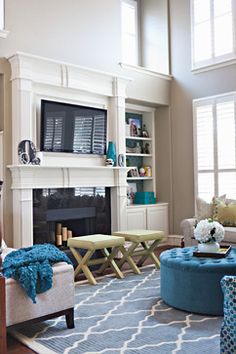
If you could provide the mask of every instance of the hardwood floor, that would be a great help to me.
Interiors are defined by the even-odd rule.
[[[25,346],[18,341],[10,335],[8,335],[7,340],[7,353],[10,354],[30,354],[35,353],[35,352]],[[155,253],[159,259],[159,257],[161,252],[167,249],[174,248],[170,246],[162,246],[164,247],[159,247],[155,252]],[[128,269],[128,265],[123,265],[125,266],[121,269]],[[152,263],[147,260],[146,264],[149,264]]]
[[[22,344],[14,338],[12,336],[8,335],[7,338],[7,353],[14,354],[26,354],[35,353],[35,352],[31,350]]]

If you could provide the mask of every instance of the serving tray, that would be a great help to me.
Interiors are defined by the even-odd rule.
[[[229,253],[231,249],[231,245],[224,245],[226,246],[221,246],[218,252],[211,253],[207,252],[203,252],[197,251],[199,250],[193,252],[193,256],[199,257],[216,258],[225,258]]]

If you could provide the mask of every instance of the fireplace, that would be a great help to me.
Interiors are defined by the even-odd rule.
[[[56,246],[66,245],[66,241],[68,237],[78,236],[101,233],[102,234],[111,234],[111,219],[110,196],[110,188],[100,187],[80,187],[76,188],[61,188],[33,189],[33,244],[44,243],[50,243],[58,245]]]
[[[87,107],[100,112],[106,112],[106,135],[106,142],[111,141],[115,142],[117,156],[125,153],[125,110],[126,88],[129,79],[106,73],[22,53],[18,53],[9,58],[11,66],[12,108],[12,158],[9,167],[12,179],[11,187],[12,199],[12,224],[13,246],[17,248],[30,246],[35,243],[48,242],[55,243],[55,229],[57,224],[61,224],[75,236],[94,232],[107,233],[127,228],[126,199],[127,185],[126,178],[127,172],[125,167],[115,166],[106,168],[104,151],[100,154],[88,154],[61,151],[55,151],[55,147],[49,150],[42,147],[40,141],[42,124],[41,105],[42,100],[69,104],[73,106]],[[51,204],[53,198],[63,193],[74,194],[72,201],[79,199],[77,194],[80,188],[96,188],[106,187],[109,191],[109,211],[101,212],[93,205],[61,205],[61,210]],[[41,161],[40,165],[27,165],[19,164],[18,147],[19,142],[26,139],[33,141]],[[50,201],[50,208],[42,207]],[[64,203],[69,197],[61,198]],[[105,214],[109,219],[103,220]],[[60,204],[58,199],[56,204]]]

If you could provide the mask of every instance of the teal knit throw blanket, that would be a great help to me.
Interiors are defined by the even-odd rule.
[[[69,258],[62,252],[54,246],[50,244],[39,244],[31,247],[23,248],[13,251],[6,256],[3,263],[3,272],[5,277],[9,278],[13,278],[18,281],[26,292],[28,296],[32,299],[33,303],[36,303],[36,294],[43,293],[52,287],[52,279],[53,275],[52,264],[59,262],[67,262],[68,264],[72,264]]]

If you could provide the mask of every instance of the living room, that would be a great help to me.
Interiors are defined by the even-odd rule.
[[[235,184],[235,155],[223,149],[220,158],[226,163],[221,166],[205,160],[212,153],[217,161],[217,150],[213,145],[223,146],[225,141],[230,152],[235,150],[235,93],[236,89],[235,52],[235,16],[235,0],[220,1],[180,0],[123,0],[81,0],[59,1],[1,0],[0,41],[0,147],[0,179],[4,181],[1,202],[1,215],[4,239],[8,247],[20,248],[32,246],[42,232],[35,233],[42,220],[38,200],[46,200],[51,191],[66,191],[67,199],[73,188],[75,199],[89,189],[106,190],[105,198],[110,206],[108,221],[100,220],[99,225],[108,224],[108,232],[101,226],[101,233],[113,233],[118,230],[145,229],[164,231],[166,247],[180,247],[183,236],[181,222],[196,215],[195,200],[199,196],[209,204],[213,196],[221,196],[225,194],[228,199],[236,199]],[[77,108],[82,106],[105,112],[107,126],[103,137],[107,145],[103,153],[86,154],[46,149],[46,138],[43,134],[43,106],[43,102],[54,102]],[[227,123],[217,123],[221,130],[206,123],[202,136],[197,124],[205,114],[214,116],[221,102],[231,104],[222,115],[223,119],[231,109]],[[20,161],[19,143],[26,140],[34,143],[36,159],[41,163],[37,166],[30,161]],[[127,195],[127,183],[132,192],[151,192],[157,200],[156,204],[135,204],[132,195]],[[117,164],[111,168],[105,165],[108,142],[115,143]],[[214,31],[215,44],[211,33],[213,6],[220,22]],[[134,114],[139,132],[131,133],[130,127]],[[93,230],[91,209],[87,221],[82,221]],[[53,239],[60,244],[63,240],[51,234],[45,240]],[[161,347],[156,347],[150,353],[161,353]],[[229,240],[225,237],[226,244],[232,244],[232,233]],[[141,155],[137,151],[140,146],[137,141],[141,144]],[[130,11],[125,14],[125,4]],[[100,351],[94,346],[94,352]],[[202,109],[207,106],[207,113]],[[61,213],[66,213],[63,206]]]

